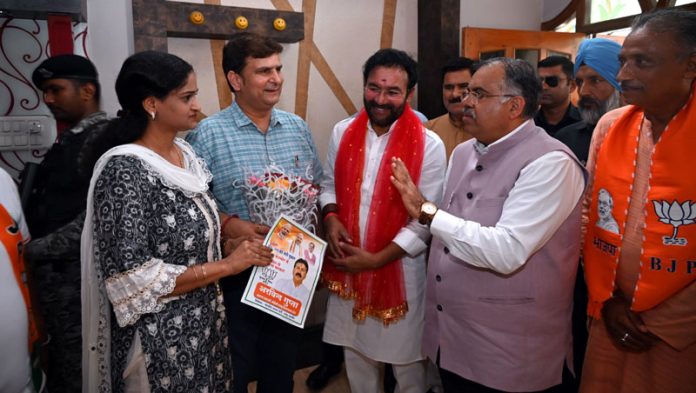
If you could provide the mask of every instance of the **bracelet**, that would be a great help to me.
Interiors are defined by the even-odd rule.
[[[207,279],[207,272],[205,266],[205,264],[202,264],[200,265],[203,273],[203,278],[205,282]]]
[[[220,232],[221,234],[224,233],[224,230],[231,220],[231,219],[235,218],[239,218],[238,215],[234,214],[232,215],[228,215],[222,223],[220,227]]]
[[[326,213],[323,218],[323,221],[326,221],[327,218],[333,216],[337,216],[338,218],[338,213],[337,213],[333,211]]]
[[[196,279],[196,281],[199,281],[200,280],[197,269],[195,268],[199,265],[194,265],[192,268],[193,271],[195,275]]]

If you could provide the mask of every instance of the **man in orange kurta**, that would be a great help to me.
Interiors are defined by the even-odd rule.
[[[693,393],[696,385],[696,283],[696,177],[693,173],[696,161],[696,99],[694,92],[696,73],[696,14],[671,10],[642,15],[634,23],[620,54],[621,68],[617,77],[628,106],[610,112],[601,119],[593,135],[588,163],[591,178],[585,204],[586,232],[584,248],[585,265],[589,294],[590,333],[580,392],[646,392]],[[603,225],[609,213],[619,228]]]

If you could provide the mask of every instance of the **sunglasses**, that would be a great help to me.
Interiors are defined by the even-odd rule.
[[[548,76],[544,77],[539,77],[539,80],[541,84],[545,83],[550,87],[554,87],[558,86],[560,81],[562,80],[566,80],[565,78],[561,78],[557,76]]]

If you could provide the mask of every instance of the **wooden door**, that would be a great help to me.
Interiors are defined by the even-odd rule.
[[[496,29],[464,27],[462,31],[462,56],[477,60],[483,60],[494,57],[507,57],[528,60],[535,68],[539,60],[552,55],[562,55],[574,60],[579,44],[586,36],[582,33],[567,33],[544,31],[531,31]]]

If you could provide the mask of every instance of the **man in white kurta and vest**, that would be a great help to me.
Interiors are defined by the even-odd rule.
[[[392,156],[402,157],[407,171],[415,180],[418,190],[430,200],[439,200],[446,166],[444,145],[437,135],[423,126],[408,104],[417,81],[417,64],[407,53],[393,49],[382,49],[369,58],[363,67],[364,89],[364,108],[354,117],[339,122],[334,128],[329,146],[320,199],[330,252],[329,262],[323,265],[322,279],[332,292],[329,300],[323,338],[328,343],[343,346],[347,373],[352,393],[372,393],[381,391],[380,370],[383,363],[392,364],[398,392],[426,392],[425,364],[420,341],[423,327],[425,291],[425,252],[429,235],[427,228],[409,217],[394,186],[390,182]]]
[[[532,118],[537,108],[541,86],[531,65],[521,60],[498,58],[483,62],[473,77],[464,96],[464,128],[475,138],[461,144],[454,150],[448,170],[442,201],[425,196],[414,187],[403,164],[403,157],[393,159],[393,183],[399,190],[410,216],[429,226],[433,237],[428,265],[425,326],[422,345],[424,354],[438,363],[445,392],[560,391],[565,362],[572,369],[571,316],[574,284],[580,248],[580,199],[585,186],[584,170],[570,150],[534,124]]]

